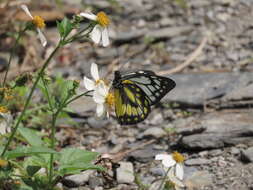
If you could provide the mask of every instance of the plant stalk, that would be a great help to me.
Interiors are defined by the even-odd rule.
[[[26,110],[28,107],[33,94],[39,81],[48,65],[50,61],[56,53],[61,46],[60,43],[60,41],[54,50],[50,55],[43,65],[32,87],[27,99],[26,100],[24,108],[21,113],[21,114],[18,119],[15,125],[14,126],[10,136],[7,142],[1,155],[2,158],[5,154],[10,144],[13,139],[16,132],[19,126],[19,125],[23,118],[25,114]]]

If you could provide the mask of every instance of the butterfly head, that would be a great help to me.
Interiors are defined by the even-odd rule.
[[[115,71],[114,73],[114,77],[113,84],[111,84],[115,87],[119,87],[121,85],[121,81],[122,79],[120,71]]]

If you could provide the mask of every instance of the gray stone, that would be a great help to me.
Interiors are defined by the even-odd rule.
[[[153,160],[156,154],[157,154],[161,151],[155,149],[153,145],[150,145],[146,146],[142,149],[137,150],[129,154],[129,156],[134,158],[136,160],[140,162],[147,162]]]
[[[225,146],[241,144],[253,145],[253,120],[252,113],[248,112],[236,113],[238,112],[232,113],[234,112],[226,113],[217,113],[208,114],[199,119],[201,122],[196,125],[202,125],[207,129],[199,134],[196,134],[185,136],[181,139],[181,144],[184,148],[195,149],[201,149],[220,148]]]
[[[116,172],[117,176],[117,182],[120,183],[125,183],[129,184],[134,182],[135,177],[134,176],[134,171],[133,164],[130,162],[120,162],[120,166],[121,167],[117,168]]]
[[[79,174],[72,175],[65,177],[63,181],[62,181],[65,186],[70,187],[77,187],[83,185],[88,182],[89,178],[92,173],[94,173],[94,171],[90,170],[86,170],[88,171],[85,171]]]
[[[160,176],[164,176],[165,174],[165,172],[163,168],[159,168],[155,167],[157,168],[151,168],[150,171],[153,175]]]
[[[214,73],[196,74],[198,73],[190,74],[177,74],[170,76],[177,84],[176,88],[171,91],[168,95],[164,97],[163,101],[176,102],[184,105],[193,106],[203,106],[204,104],[208,104],[210,100],[220,98],[236,90],[249,86],[249,84],[253,82],[253,74],[249,72],[250,73]],[[253,99],[253,94],[247,96]]]
[[[188,34],[194,29],[190,26],[180,26],[178,27],[169,27],[163,28],[152,30],[147,32],[146,37],[150,38],[159,39],[171,38],[176,36],[185,35],[183,34]]]
[[[253,162],[253,147],[251,147],[245,150],[242,150],[241,153],[241,157],[243,161],[249,162]]]
[[[158,138],[165,136],[166,136],[166,132],[161,128],[157,127],[150,127],[152,128],[148,128],[148,129],[144,131],[143,135],[146,136],[152,136]]]
[[[232,153],[230,154],[237,155],[241,152],[240,151],[238,148],[234,147],[232,147],[230,151]]]
[[[88,181],[89,183],[89,187],[93,189],[94,188],[99,186],[103,186],[103,180],[100,178],[95,176],[91,176],[93,177],[90,177]]]
[[[213,183],[212,176],[208,171],[196,171],[194,172],[190,175],[186,176],[185,180],[185,184],[188,190],[189,189],[202,189],[200,188],[208,185],[209,185]]]
[[[210,160],[201,158],[198,158],[194,159],[189,159],[185,161],[185,164],[189,166],[200,165],[210,164],[212,162]]]
[[[112,38],[114,41],[114,43],[119,44],[130,42],[134,40],[141,39],[139,38],[143,37],[146,32],[146,29],[141,29],[143,30],[130,31],[122,32],[118,32],[117,35],[112,37]]]
[[[94,117],[89,117],[87,121],[90,127],[91,126],[93,128],[101,128],[105,127],[109,124],[109,120],[106,118],[107,119],[102,119]]]

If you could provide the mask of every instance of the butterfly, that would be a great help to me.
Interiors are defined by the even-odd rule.
[[[120,125],[129,125],[138,123],[146,119],[151,111],[151,106],[156,104],[170,91],[177,85],[172,79],[165,77],[156,75],[154,72],[146,70],[141,70],[139,71],[125,74],[121,74],[120,71],[115,71],[112,86],[114,92],[115,100],[115,110],[117,119]]]

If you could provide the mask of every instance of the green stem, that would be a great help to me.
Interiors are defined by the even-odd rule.
[[[2,85],[2,87],[5,87],[6,82],[8,73],[9,71],[10,65],[15,51],[17,47],[19,41],[21,37],[25,32],[28,28],[26,26],[24,29],[18,32],[18,35],[15,41],[15,43],[11,51],[11,53],[9,57],[6,71],[4,77]]]
[[[69,98],[69,94],[61,104],[55,113],[53,113],[52,120],[52,125],[50,139],[51,137],[51,144],[50,148],[54,149],[55,147],[55,138],[56,128],[56,124],[57,118],[59,114],[65,106],[66,104],[66,102]],[[54,154],[51,154],[50,157],[49,174],[49,186],[53,186],[54,184],[52,183],[53,179],[53,168]]]
[[[43,76],[42,78],[42,81],[45,88],[46,97],[49,104],[50,110],[51,111],[53,111],[53,106],[51,100],[49,96],[49,91],[45,80]]]
[[[90,91],[85,92],[79,95],[78,95],[67,102],[65,103],[65,107],[66,106],[77,99],[83,96],[89,96],[87,94],[93,91],[94,90],[90,90]]]
[[[158,186],[158,190],[162,190],[163,185],[165,181],[167,178],[167,176],[171,168],[168,168],[168,169],[159,187]]]
[[[13,139],[16,132],[19,126],[19,125],[23,118],[25,114],[26,110],[27,109],[33,94],[36,87],[40,79],[48,65],[50,61],[61,46],[60,45],[60,41],[54,50],[50,55],[43,65],[32,87],[27,99],[26,100],[24,108],[21,113],[21,114],[18,119],[16,123],[13,128],[13,129],[9,138],[1,155],[1,157],[3,157],[7,150],[10,144]]]

